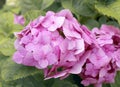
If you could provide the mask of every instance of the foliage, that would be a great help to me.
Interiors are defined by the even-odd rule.
[[[104,15],[106,15],[110,17],[115,18],[120,24],[120,15],[119,17],[120,11],[120,0],[118,0],[114,1],[112,4],[112,2],[108,5],[102,4],[102,1],[100,4],[100,2],[95,5],[95,7],[98,11]]]
[[[14,63],[12,60],[12,56],[15,50],[14,49],[14,39],[15,41],[14,32],[15,32],[19,31],[24,28],[24,26],[16,25],[13,22],[14,17],[14,13],[24,15],[26,21],[25,25],[27,25],[29,21],[31,21],[37,17],[41,15],[44,15],[45,12],[49,10],[55,11],[55,12],[65,8],[66,9],[70,9],[73,13],[75,17],[79,20],[79,22],[86,25],[91,29],[94,27],[100,27],[101,24],[108,24],[113,25],[119,27],[120,25],[120,0],[12,0],[12,3],[16,3],[17,2],[19,4],[7,4],[11,2],[9,1],[1,0],[0,5],[0,87],[84,87],[80,84],[76,84],[77,80],[78,79],[74,78],[74,75],[69,77],[69,79],[61,80],[55,79],[57,80],[52,79],[45,81],[43,78],[43,73],[39,70],[33,67],[28,67]],[[119,87],[120,85],[119,81],[120,77],[120,73],[118,73],[116,77],[116,83],[112,84],[106,84],[102,87]]]

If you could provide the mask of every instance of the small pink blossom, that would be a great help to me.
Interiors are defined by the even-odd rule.
[[[24,17],[21,15],[14,14],[14,23],[17,24],[24,25],[25,21]]]

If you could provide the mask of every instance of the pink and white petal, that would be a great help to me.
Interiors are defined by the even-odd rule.
[[[27,51],[32,52],[36,49],[36,46],[32,43],[30,43],[25,46],[27,47],[25,47]]]
[[[13,56],[13,61],[14,61],[19,64],[21,64],[23,61],[24,56],[22,55],[17,51],[16,51]]]
[[[48,53],[52,52],[53,49],[52,48],[50,44],[49,44],[42,46],[41,49],[45,55],[50,54]]]
[[[116,60],[116,64],[120,69],[120,60],[118,60],[117,62]]]
[[[39,65],[41,68],[42,69],[46,68],[48,65],[48,60],[47,59],[43,59],[39,61]]]
[[[23,36],[25,37],[22,37],[20,42],[18,43],[22,44],[26,44],[30,42],[30,38],[27,36]]]
[[[61,16],[66,18],[67,20],[71,20],[73,17],[72,12],[71,14],[70,10],[66,9],[61,11],[55,14],[58,16]]]
[[[80,39],[76,40],[76,47],[77,51],[74,53],[77,54],[82,53],[85,49],[85,44],[83,39]]]
[[[53,78],[57,78],[65,76],[67,73],[67,71],[62,71],[64,72],[57,73],[57,74],[46,77],[45,80]]]
[[[76,64],[70,69],[69,73],[75,74],[79,74],[82,70],[82,68],[86,61],[88,59],[91,52],[92,51],[89,51],[85,53],[77,63],[76,61]]]
[[[69,41],[68,39],[68,50],[71,50],[75,48],[76,44],[74,40]]]
[[[53,31],[57,30],[58,26],[55,24],[51,24],[49,28],[48,26],[48,31]]]
[[[40,49],[36,50],[34,50],[33,55],[34,59],[37,61],[39,61],[43,58],[45,58],[45,56],[42,50]]]
[[[16,39],[14,43],[14,45],[15,49],[19,49],[20,45],[21,46],[19,42],[21,41],[18,39]]]
[[[73,32],[72,33],[75,38],[81,38],[81,34],[75,31]]]
[[[31,35],[32,35],[36,36],[37,35],[39,31],[35,28],[34,27],[31,31]]]
[[[62,53],[65,53],[67,51],[68,45],[68,40],[66,39],[64,39],[59,46]]]
[[[107,69],[106,68],[102,68],[99,73],[99,77],[102,78],[106,75],[107,71]]]
[[[17,24],[24,25],[25,21],[24,17],[21,15],[14,14],[14,23]]]
[[[37,27],[43,22],[45,17],[43,16],[39,16],[39,18],[35,19],[33,22],[33,27]]]
[[[41,43],[44,44],[49,44],[51,41],[51,32],[47,31],[43,31],[42,33],[41,31],[42,36],[41,39]]]
[[[64,60],[65,61],[77,61],[77,59],[74,54],[73,52],[69,53],[68,53]]]
[[[46,58],[48,61],[49,65],[50,65],[54,64],[58,62],[58,58],[55,54],[51,53],[49,54],[48,54]]]
[[[56,14],[52,11],[48,11],[46,14],[46,17],[54,16]]]
[[[66,17],[55,17],[55,18],[54,22],[57,27],[58,28],[59,28],[63,25],[65,18]]]
[[[86,80],[82,80],[81,83],[82,84],[85,86],[89,86],[90,84],[90,82],[89,81],[85,79]]]
[[[45,17],[45,18],[43,22],[42,21],[42,26],[46,28],[50,27],[51,25],[51,23],[52,25],[54,21],[53,21],[55,17],[52,15],[53,16]]]
[[[24,58],[23,60],[23,64],[29,66],[34,66],[36,61],[35,61],[31,52],[28,52]]]

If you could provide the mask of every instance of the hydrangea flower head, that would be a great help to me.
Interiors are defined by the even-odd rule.
[[[113,26],[109,25],[102,25],[100,29],[96,28],[93,29],[92,32],[93,33],[95,38],[97,39],[95,40],[99,46],[100,47],[93,46],[89,49],[91,52],[91,53],[85,64],[81,73],[80,74],[80,75],[82,78],[83,79],[81,83],[85,85],[86,86],[90,85],[91,84],[95,85],[93,86],[96,87],[102,87],[102,84],[105,83],[112,83],[116,80],[114,80],[116,75],[116,72],[120,69],[119,62],[120,64],[120,59],[119,55],[120,51],[119,49],[120,47],[119,42],[120,44],[120,30],[117,28]]]
[[[53,11],[48,11],[45,16],[41,16],[32,21],[20,32],[16,33],[17,40],[15,42],[15,47],[17,51],[15,53],[13,57],[13,60],[17,63],[30,66],[34,66],[40,69],[44,69],[48,67],[49,66],[55,67],[56,65],[59,66],[55,68],[62,67],[66,67],[66,70],[71,67],[69,70],[69,73],[78,73],[82,71],[72,66],[74,65],[78,66],[75,64],[78,63],[80,59],[80,56],[84,53],[86,44],[91,44],[91,38],[88,43],[86,39],[87,37],[88,39],[88,33],[89,35],[87,28],[86,27],[84,31],[81,26],[77,21],[72,15],[72,14],[69,10],[65,9],[67,10],[63,10],[57,13],[51,12]],[[76,72],[71,69],[78,70]]]
[[[104,83],[113,83],[117,71],[120,70],[120,55],[119,57],[120,49],[120,30],[117,28],[113,26],[107,25],[102,25],[100,29],[99,28],[95,28],[91,31],[84,25],[79,24],[79,23],[76,19],[68,9],[66,9],[60,11],[56,13],[51,11],[48,11],[45,16],[40,16],[34,20],[29,23],[22,31],[15,33],[15,34],[17,38],[14,44],[15,44],[16,51],[13,56],[13,59],[16,63],[21,64],[28,66],[33,66],[39,69],[43,69],[44,71],[44,75],[45,79],[55,78],[59,78],[63,79],[70,75],[71,74],[75,74],[79,75],[82,79],[82,84],[86,86],[88,86],[92,84],[96,87],[102,87],[103,82]],[[19,24],[23,25],[23,21],[19,21],[17,20],[19,19],[22,20],[22,17],[17,19],[17,15],[16,18],[16,23],[21,23]]]

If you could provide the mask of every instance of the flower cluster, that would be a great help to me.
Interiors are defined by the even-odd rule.
[[[101,87],[103,82],[104,83],[110,83],[114,82],[114,80],[116,73],[120,68],[120,60],[119,56],[120,50],[120,30],[117,28],[112,26],[104,25],[99,29],[95,28],[91,31],[84,25],[79,24],[79,22],[74,18],[72,14],[69,10],[66,9],[59,12],[55,13],[51,11],[48,11],[45,16],[41,16],[32,21],[20,32],[15,33],[17,39],[15,42],[15,47],[17,51],[13,54],[13,59],[16,63],[25,65],[30,66],[34,66],[39,69],[43,69],[44,71],[45,79],[56,78],[65,78],[71,74],[77,74],[83,79],[82,82],[83,85],[87,86],[91,84],[95,85],[95,87]]]
[[[120,49],[120,30],[117,28],[113,26],[107,25],[102,25],[100,29],[96,28],[92,29],[92,33],[94,36],[96,41],[99,46],[99,48],[97,48],[94,46],[93,45],[90,49],[91,53],[88,58],[85,64],[81,73],[79,74],[82,78],[83,79],[82,84],[85,84],[83,85],[87,86],[91,84],[94,84],[95,86],[96,87],[102,87],[102,83],[113,83],[114,81],[114,79],[118,70],[120,70],[120,55],[119,57]]]

